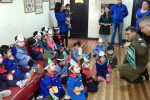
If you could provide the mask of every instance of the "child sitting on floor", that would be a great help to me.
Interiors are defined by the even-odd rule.
[[[64,48],[64,45],[61,38],[60,33],[59,35],[60,32],[58,27],[53,27],[54,35],[54,42],[56,43],[56,47],[58,45],[57,49],[59,46],[63,46]]]
[[[67,77],[68,75],[67,68],[68,70],[68,63],[66,61],[66,55],[65,54],[63,55],[64,54],[59,54],[57,60],[56,69],[56,73],[60,76],[61,80],[62,85],[63,84],[66,84],[68,79]]]
[[[108,46],[107,49],[106,59],[110,61],[109,62],[111,66],[111,70],[116,66],[118,65],[118,61],[116,55],[114,54],[114,50],[113,46]]]
[[[55,51],[57,51],[57,47],[54,41],[53,42],[52,34],[52,30],[50,29],[47,34],[47,38],[48,36],[47,41],[47,47]]]
[[[92,56],[96,57],[97,60],[99,56],[99,54],[100,50],[101,51],[105,52],[105,48],[103,44],[103,40],[100,38],[99,37],[98,44],[94,47],[93,51],[94,55]]]
[[[43,98],[45,98],[50,95],[51,95],[54,100],[58,100],[62,97],[64,97],[65,93],[66,93],[62,86],[61,81],[60,83],[60,78],[58,76],[55,71],[56,71],[56,68],[54,64],[51,59],[47,59],[49,60],[45,62],[43,68],[44,66],[44,72],[43,77],[40,83],[40,85],[41,93],[40,93]]]
[[[106,57],[103,51],[100,51],[99,56],[100,57],[99,60],[95,61],[94,73],[98,76],[97,77],[98,81],[103,82],[105,77],[106,81],[110,81],[110,69],[111,67],[108,60],[106,60]]]
[[[89,94],[85,91],[82,81],[82,77],[80,73],[81,68],[79,66],[74,60],[71,60],[68,70],[69,74],[68,72],[69,78],[67,82],[67,93],[71,98],[71,100],[86,100],[86,99],[88,95]]]
[[[28,40],[28,44],[30,47],[30,51],[31,57],[35,60],[48,60],[46,59],[51,58],[52,60],[53,56],[45,52],[44,52],[43,48],[40,47],[37,42],[39,41],[35,40],[37,39],[31,38],[29,39]]]
[[[98,88],[99,82],[92,78],[90,71],[90,65],[89,60],[85,57],[83,58],[82,56],[79,60],[81,68],[82,81],[85,89],[87,92],[97,92],[98,90]]]
[[[76,61],[76,63],[79,56],[80,56],[78,52],[79,46],[79,44],[78,43],[74,43],[74,49],[71,49],[72,55],[72,59]],[[88,55],[89,54],[84,54],[80,55],[87,58],[88,60],[90,56],[90,54]]]

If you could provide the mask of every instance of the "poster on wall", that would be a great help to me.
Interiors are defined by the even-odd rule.
[[[35,0],[35,13],[38,14],[43,13],[43,4],[42,0]]]
[[[51,0],[49,1],[50,5],[50,10],[54,10],[55,8],[56,1],[57,2],[61,2],[61,0]]]
[[[34,0],[24,0],[24,9],[25,13],[35,12],[33,11],[35,11],[34,6]]]
[[[0,0],[2,4],[3,3],[12,3],[14,1],[12,0]]]

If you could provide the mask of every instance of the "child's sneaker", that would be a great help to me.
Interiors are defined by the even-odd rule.
[[[18,87],[22,88],[27,84],[28,80],[29,79],[25,79],[23,80],[19,80],[21,81],[17,82]]]
[[[36,68],[38,66],[34,64],[33,64],[32,68]]]
[[[106,77],[106,81],[109,82],[110,80],[110,74],[107,74]]]
[[[1,97],[6,97],[10,95],[11,93],[11,91],[9,90],[5,90],[0,92]]]
[[[69,95],[66,95],[64,98],[64,100],[71,100],[71,99]]]
[[[98,78],[97,76],[97,80],[100,82],[103,82],[104,80],[104,78],[99,76]]]

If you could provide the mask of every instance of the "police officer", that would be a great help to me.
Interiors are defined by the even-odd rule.
[[[135,59],[136,69],[134,69],[130,63],[128,61],[126,55],[123,63],[123,64],[118,66],[118,69],[120,73],[120,77],[125,78],[130,82],[136,84],[143,81],[143,79],[142,75],[144,76],[146,80],[149,80],[149,77],[148,72],[146,66],[149,61],[149,51],[147,43],[136,33],[136,28],[132,26],[130,26],[125,29],[125,33],[128,39],[128,42],[123,46],[126,47],[130,46],[133,47],[135,50]]]

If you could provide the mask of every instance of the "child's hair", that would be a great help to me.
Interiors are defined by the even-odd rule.
[[[68,77],[69,79],[69,75],[73,72],[69,71],[74,69],[74,65],[70,66],[72,65],[69,63],[68,64]],[[70,69],[70,67],[71,67],[71,68]]]
[[[30,46],[34,45],[38,42],[33,38],[32,37],[28,39],[27,42],[29,46]]]
[[[84,58],[81,56],[80,55],[77,59],[80,65],[83,63],[84,63]],[[83,60],[83,61],[82,62],[82,60]]]
[[[79,45],[78,43],[74,43],[74,47],[76,46],[80,46]]]
[[[49,64],[48,65],[48,60],[44,63],[43,68],[44,68],[48,66]],[[45,69],[42,77],[44,77],[48,71]]]
[[[38,35],[38,31],[36,31],[33,33],[33,37],[36,37],[34,36]],[[39,33],[42,34],[42,32]]]
[[[47,27],[42,27],[41,31],[43,32],[44,30],[45,32],[45,28]],[[50,29],[48,28],[47,28],[48,30]],[[47,30],[47,32],[48,32],[48,31]]]
[[[46,34],[42,32],[41,33],[41,40],[43,40],[43,38],[44,38]]]
[[[64,59],[64,55],[61,53],[63,52],[59,53],[58,58],[59,59]],[[61,61],[64,61],[62,60],[57,60],[58,65]]]
[[[70,6],[70,4],[66,4],[66,7]]]
[[[70,56],[70,49],[68,48],[69,49],[65,49],[65,50],[68,56],[69,54]]]
[[[83,44],[82,43],[81,41],[76,42],[78,43],[79,47]]]
[[[53,27],[54,35],[59,29],[59,27]]]
[[[18,36],[19,35],[15,36],[15,41],[16,41]],[[23,37],[24,39],[26,38],[24,37]]]
[[[7,52],[12,48],[6,45],[2,45],[0,48],[0,52],[3,57],[5,53],[6,55],[7,53]]]
[[[114,52],[114,47],[113,46],[109,46],[108,45],[107,50],[113,50]]]

